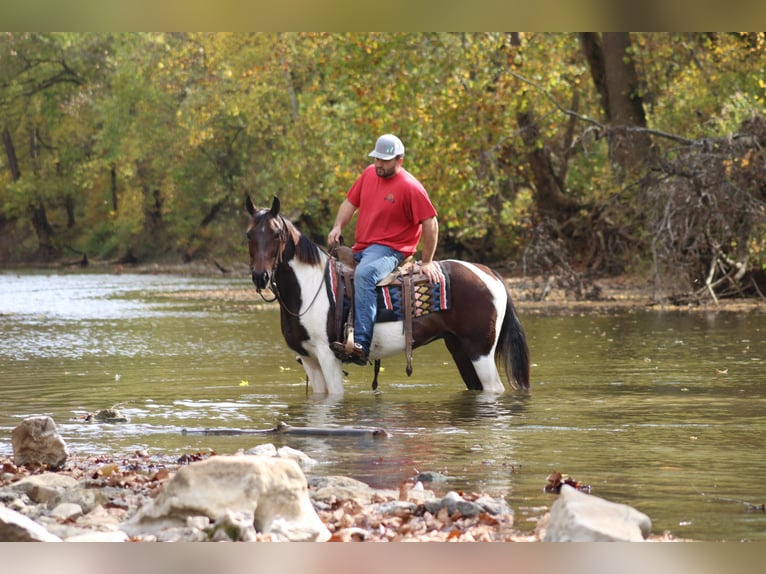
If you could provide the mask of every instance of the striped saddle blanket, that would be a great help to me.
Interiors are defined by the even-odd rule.
[[[412,307],[412,317],[417,318],[431,313],[445,310],[450,307],[450,293],[449,278],[439,266],[442,278],[439,283],[422,282],[413,284]],[[403,290],[405,285],[399,282],[377,287],[378,303],[377,322],[383,322],[400,321],[404,319],[404,310],[405,300]]]

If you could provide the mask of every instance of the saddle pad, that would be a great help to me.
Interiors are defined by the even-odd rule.
[[[450,280],[440,263],[436,262],[441,278],[439,283],[415,283],[414,288],[413,300],[414,308],[413,316],[417,317],[448,309],[451,305]],[[401,284],[396,283],[377,287],[377,295],[378,305],[376,322],[386,322],[401,321],[404,317],[403,308],[404,300]],[[343,280],[338,277],[333,265],[329,265],[327,275],[327,286],[328,294],[334,304],[337,304],[338,283]],[[344,317],[348,310],[348,301],[344,297]]]
[[[442,280],[438,283],[418,283],[414,284],[413,305],[413,317],[418,317],[448,309],[451,303],[449,277],[444,272],[441,266],[437,262]],[[376,321],[381,322],[401,321],[404,317],[404,298],[401,284],[390,284],[378,288],[378,309]]]

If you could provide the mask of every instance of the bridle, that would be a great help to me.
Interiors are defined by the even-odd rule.
[[[268,288],[274,294],[274,298],[269,299],[265,296],[260,288],[256,289],[262,300],[269,303],[277,301],[282,309],[289,315],[295,318],[299,318],[305,315],[311,308],[317,300],[324,286],[324,281],[320,284],[310,303],[303,312],[296,312],[289,309],[279,291],[276,279],[276,270],[283,262],[283,256],[287,245],[289,234],[286,220],[280,215],[276,215],[281,224],[279,231],[279,244],[275,258],[269,274]],[[323,273],[324,277],[330,264],[330,255],[323,251],[327,255],[327,259]]]

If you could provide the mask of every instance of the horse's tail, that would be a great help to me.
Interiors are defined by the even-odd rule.
[[[512,301],[510,292],[507,292],[507,301],[506,310],[496,348],[495,357],[501,364],[511,385],[515,388],[525,390],[530,390],[530,368],[529,351],[524,331]]]

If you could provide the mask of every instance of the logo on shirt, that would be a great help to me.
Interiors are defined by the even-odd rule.
[[[383,199],[393,204],[395,204],[395,198],[393,194],[391,193],[390,193]]]

